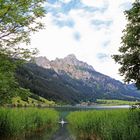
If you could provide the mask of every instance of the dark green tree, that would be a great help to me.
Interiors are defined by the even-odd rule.
[[[22,96],[20,97],[25,98],[29,96],[30,94],[29,90],[21,88],[15,78],[15,70],[19,62],[20,61],[15,61],[8,57],[4,55],[1,55],[0,58],[0,105],[1,105],[10,101],[11,98],[15,96]]]
[[[16,69],[23,61],[20,60],[25,60],[29,58],[36,53],[36,50],[31,51],[31,50],[19,47],[19,43],[24,43],[29,44],[30,42],[30,37],[31,33],[33,33],[41,29],[45,26],[41,23],[41,18],[43,18],[45,14],[45,11],[43,7],[45,0],[0,0],[0,104],[2,104],[6,102],[12,97],[16,95],[20,95],[20,93],[29,94],[29,91],[24,89],[19,86],[15,78],[15,71]]]
[[[125,14],[128,22],[125,29],[124,28],[123,34],[124,34],[122,38],[122,45],[119,49],[120,54],[118,55],[113,55],[113,58],[117,63],[121,65],[119,71],[122,76],[124,76],[124,81],[127,83],[131,82],[135,83],[138,88],[140,89],[140,0],[137,0],[132,4],[132,8],[129,10],[125,11]]]

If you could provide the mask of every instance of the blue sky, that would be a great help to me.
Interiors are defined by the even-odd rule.
[[[118,71],[119,65],[115,64],[111,57],[111,55],[118,53],[118,49],[120,46],[122,31],[124,29],[127,22],[124,15],[124,10],[130,9],[131,5],[134,0],[48,0],[45,4],[46,12],[47,10],[46,16],[43,21],[47,27],[43,30],[42,30],[34,35],[32,37],[31,47],[35,47],[39,49],[41,55],[45,56],[51,60],[57,57],[62,58],[69,54],[75,54],[77,58],[88,63],[93,66],[96,70],[112,77],[121,81],[123,78],[119,76]]]

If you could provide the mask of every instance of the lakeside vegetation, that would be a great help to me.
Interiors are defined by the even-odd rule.
[[[30,133],[38,131],[42,131],[42,130],[47,128],[49,132],[49,129],[54,129],[57,127],[55,127],[58,121],[59,117],[59,116],[58,112],[52,109],[47,109],[29,108],[25,108],[27,109],[21,108],[13,108],[15,109],[7,108],[0,108],[0,136],[6,136],[10,137],[13,136],[17,136],[26,134],[30,134]]]
[[[137,103],[136,101],[129,101],[121,100],[117,100],[103,99],[97,99],[96,102],[97,104],[106,105],[133,105]]]
[[[73,112],[69,114],[67,118],[70,125],[69,127],[72,133],[74,133],[76,136],[76,140],[94,140],[92,139],[99,140],[139,140],[140,136],[140,110],[137,110],[131,111],[127,109],[119,109],[115,110],[111,110],[93,111],[85,111]]]

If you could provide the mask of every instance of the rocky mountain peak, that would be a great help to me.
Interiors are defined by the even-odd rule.
[[[54,60],[50,61],[45,57],[39,57],[35,58],[35,61],[37,65],[47,69],[52,69],[56,72],[59,73],[64,72],[68,73],[71,77],[78,79],[85,79],[90,77],[90,75],[89,71],[95,71],[93,67],[82,61],[79,61],[74,54],[71,54],[63,58],[60,58],[62,59],[57,58]]]
[[[76,56],[74,54],[70,54],[63,59],[76,60],[77,60]]]
[[[33,58],[33,62],[34,60],[37,65],[47,69],[51,68],[50,61],[44,56],[41,56]]]
[[[71,65],[78,65],[79,61],[74,54],[71,54],[67,56],[60,60],[64,62],[63,63]]]

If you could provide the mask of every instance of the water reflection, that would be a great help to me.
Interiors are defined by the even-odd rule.
[[[70,135],[68,129],[67,128],[67,124],[64,124],[63,127],[61,125],[60,127],[56,133],[54,134],[50,140],[75,140],[74,136]]]
[[[50,140],[51,136],[56,132],[58,128],[56,129],[52,129],[54,130],[50,129],[50,130],[46,129],[45,131],[34,133],[33,135],[27,136],[26,135],[25,140]]]
[[[51,129],[51,128],[36,132],[35,132],[28,134],[24,134],[23,136],[23,134],[17,137],[16,136],[12,137],[0,137],[0,140],[50,140],[51,136],[57,131],[58,127],[59,126],[56,127],[55,125],[55,128]]]
[[[58,129],[54,132],[52,133],[54,134],[49,134],[49,132],[45,131],[47,132],[40,133],[36,133],[35,135],[28,137],[27,136],[25,140],[75,140],[74,136],[70,135],[68,130],[67,127],[67,123],[66,123],[64,124],[63,125],[63,126],[60,124]]]

